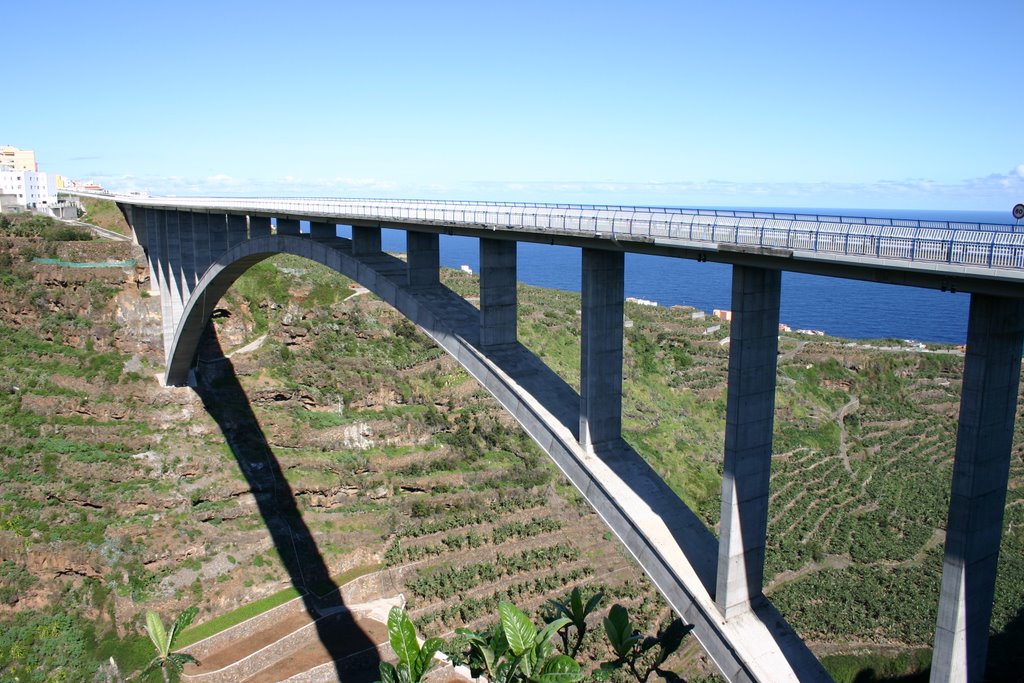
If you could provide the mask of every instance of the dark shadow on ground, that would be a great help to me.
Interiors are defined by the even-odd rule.
[[[209,413],[217,422],[255,498],[261,515],[294,586],[301,591],[307,612],[313,617],[339,612],[335,617],[317,622],[319,639],[327,651],[333,656],[339,679],[348,682],[375,681],[378,677],[379,658],[372,641],[344,608],[344,602],[309,529],[302,518],[294,495],[255,415],[230,361],[224,356],[214,326],[209,323],[199,349],[194,388]]]
[[[1003,630],[990,637],[986,673],[986,680],[995,683],[1024,683],[1024,608],[1020,608],[1013,619],[1009,621]]]

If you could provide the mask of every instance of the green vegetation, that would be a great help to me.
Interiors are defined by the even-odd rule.
[[[462,641],[469,646],[468,662],[474,676],[485,674],[489,680],[498,683],[528,682],[535,683],[571,683],[582,679],[583,675],[580,664],[566,654],[555,654],[552,639],[558,630],[570,623],[568,618],[558,618],[548,623],[541,629],[537,629],[526,614],[510,602],[501,602],[498,607],[500,622],[494,632],[476,633],[467,629],[457,629]]]
[[[115,202],[87,197],[82,197],[81,201],[85,210],[81,220],[125,235],[130,235],[130,229]]]
[[[178,641],[178,646],[183,648],[207,638],[288,602],[301,596],[301,592],[294,587],[290,587],[268,596],[248,603],[243,606],[203,623],[183,631]]]
[[[679,619],[672,620],[668,626],[653,636],[644,637],[638,627],[630,621],[628,609],[620,605],[613,605],[603,622],[607,639],[615,657],[613,661],[602,665],[603,672],[618,669],[627,669],[639,683],[646,683],[652,673],[656,672],[663,678],[670,680],[668,673],[661,670],[667,659],[679,649],[685,636],[692,630],[692,626],[687,626]]]
[[[152,671],[159,669],[165,682],[169,683],[169,670],[180,674],[185,664],[190,663],[198,664],[198,660],[190,654],[172,651],[179,633],[189,625],[198,612],[198,608],[192,607],[181,613],[172,624],[169,630],[165,628],[159,615],[148,609],[146,613],[145,629],[156,651],[156,655],[142,672],[140,676],[144,677]]]
[[[437,638],[427,639],[421,646],[417,638],[415,628],[407,614],[400,607],[394,607],[390,610],[387,622],[390,644],[398,659],[397,666],[387,662],[381,662],[379,666],[380,676],[380,683],[418,683],[423,680],[434,666],[434,655],[443,647],[443,641]]]
[[[24,214],[12,215],[0,214],[0,235],[24,238],[38,237],[42,239],[44,243],[51,244],[55,242],[76,241],[86,241],[94,239],[89,229],[69,225],[47,216],[31,214]],[[49,251],[49,247],[44,247],[44,251]]]
[[[488,632],[502,602],[516,602],[534,623],[561,613],[551,600],[574,612],[573,589],[623,605],[636,631],[664,634],[672,618],[665,604],[578,494],[504,412],[422,334],[370,293],[352,296],[347,279],[293,256],[268,259],[244,274],[220,303],[201,367],[214,376],[228,365],[216,359],[214,341],[232,352],[267,334],[261,346],[230,358],[250,422],[220,424],[190,390],[161,388],[153,379],[162,362],[162,346],[142,324],[148,303],[117,275],[87,273],[72,283],[30,260],[50,250],[92,248],[0,233],[0,469],[0,542],[30,554],[51,553],[44,570],[13,555],[0,564],[0,595],[10,616],[0,617],[0,678],[87,680],[111,654],[125,673],[139,672],[152,656],[141,629],[146,608],[172,614],[198,603],[204,623],[181,634],[182,647],[299,595],[280,555],[322,559],[331,571],[384,561],[381,584],[409,596],[414,622],[422,633]],[[848,348],[835,339],[782,337],[767,562],[767,591],[780,610],[812,644],[837,653],[854,640],[874,655],[827,659],[838,679],[911,673],[923,660],[912,657],[931,641],[960,387],[962,356]],[[626,304],[624,436],[711,528],[718,522],[728,325],[705,335],[707,324],[676,311]],[[520,339],[572,383],[579,380],[579,295],[520,286]],[[1012,637],[1024,596],[1023,431],[1014,450],[992,624],[1002,640]],[[560,629],[561,645],[591,667],[614,655],[593,623],[577,640],[571,624]],[[708,671],[692,641],[686,640],[662,667],[636,662],[639,675],[671,670],[692,679]],[[314,536],[305,549],[268,549],[268,526],[300,519]],[[253,503],[272,495],[297,508],[284,522]],[[444,283],[470,296],[478,290],[475,277],[445,270]],[[270,595],[224,615],[242,596]],[[635,677],[624,660],[611,680]],[[661,651],[653,646],[642,653],[648,662]]]

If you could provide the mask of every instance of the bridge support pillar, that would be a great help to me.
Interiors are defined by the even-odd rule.
[[[188,299],[183,294],[181,258],[181,242],[180,215],[178,211],[171,210],[166,212],[164,231],[166,239],[166,249],[164,253],[168,268],[168,283],[171,295],[170,300],[172,314],[171,322],[172,337],[175,326],[183,313],[184,301]]]
[[[950,505],[948,514],[944,562],[931,673],[931,682],[959,681],[972,682],[983,680],[1009,470],[1024,339],[1024,301],[972,294]]]
[[[733,265],[731,326],[719,549],[716,592],[716,604],[726,619],[747,612],[762,595],[776,381],[781,271]]]
[[[176,212],[152,208],[148,213],[152,215],[152,228],[150,234],[156,278],[160,293],[162,326],[165,357],[169,357],[176,326],[180,312],[176,311],[175,299],[181,300],[175,275],[176,261],[171,258],[169,246],[174,241],[169,239],[169,225],[173,218],[176,225]]]
[[[178,227],[180,278],[180,285],[182,302],[187,302],[195,285],[195,264],[193,218],[194,214],[190,212],[177,211]]]
[[[480,340],[482,349],[514,344],[517,340],[517,243],[512,241],[481,238],[479,242],[480,286]]]
[[[154,296],[160,296],[160,282],[159,268],[155,257],[158,252],[158,239],[155,224],[155,211],[145,207],[135,207],[133,214],[134,221],[133,228],[139,243],[142,247],[147,260],[147,264],[149,275],[149,295]]]
[[[194,263],[193,277],[190,283],[190,288],[194,289],[199,280],[209,267],[212,262],[211,231],[218,228],[217,219],[222,219],[218,230],[223,234],[223,215],[212,215],[205,213],[194,213],[192,222],[193,234]]]
[[[435,233],[428,233],[412,231],[407,231],[407,255],[408,283],[410,287],[428,287],[439,283],[439,270],[440,266],[439,251],[439,236]]]
[[[363,226],[353,226],[352,227],[352,255],[359,256],[376,254],[381,252],[381,231],[379,227]]]
[[[300,235],[300,221],[296,219],[290,219],[278,218],[276,222],[278,235],[291,235],[295,236]]]
[[[269,236],[271,235],[271,221],[269,217],[265,216],[249,216],[249,235],[250,239]]]
[[[247,240],[248,236],[248,219],[246,215],[232,214],[228,214],[226,218],[226,248],[229,248]],[[214,250],[214,257],[220,255]]]
[[[311,222],[310,225],[310,237],[314,239],[331,239],[337,237],[337,225],[333,223]]]
[[[580,426],[580,444],[590,452],[598,445],[621,438],[622,361],[623,355],[624,258],[624,253],[594,249],[583,248],[582,255],[581,403]]]
[[[205,240],[208,259],[198,274],[201,277],[209,266],[225,252],[231,245],[229,241],[227,221],[227,215],[219,213],[205,214],[205,225],[204,236],[197,235],[197,239]]]

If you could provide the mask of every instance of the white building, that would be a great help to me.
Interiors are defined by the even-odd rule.
[[[55,204],[57,200],[56,189],[51,183],[47,173],[27,170],[10,170],[4,167],[0,172],[0,194],[12,195],[16,197],[18,205],[27,208],[39,208]]]

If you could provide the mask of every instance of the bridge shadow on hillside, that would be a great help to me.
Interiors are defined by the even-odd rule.
[[[207,411],[217,422],[231,451],[255,498],[261,515],[293,585],[301,592],[307,613],[315,620],[319,640],[333,659],[339,680],[355,683],[375,681],[378,677],[379,657],[372,640],[349,612],[309,529],[302,517],[295,497],[256,417],[229,359],[225,357],[213,324],[208,322],[199,350],[194,390],[202,400]]]

